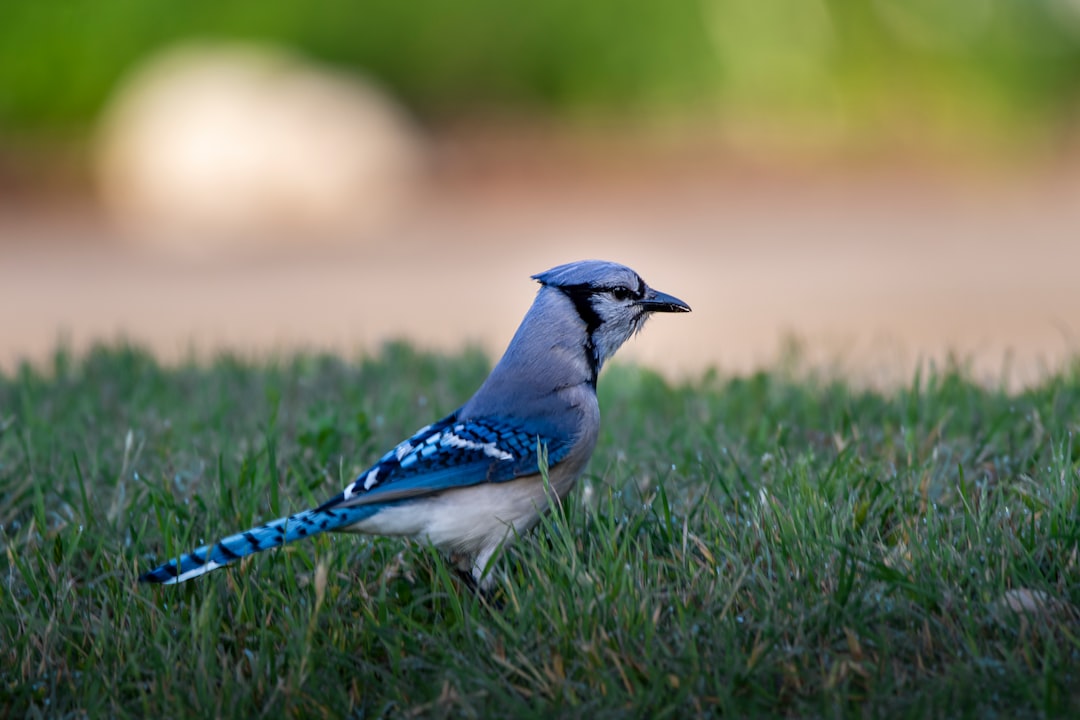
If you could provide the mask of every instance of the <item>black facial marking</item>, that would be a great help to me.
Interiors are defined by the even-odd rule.
[[[587,285],[558,287],[573,303],[579,316],[585,324],[587,337],[585,349],[590,372],[589,381],[590,385],[595,388],[598,374],[598,361],[593,340],[593,333],[603,322],[592,303],[592,298],[597,289]]]
[[[586,330],[590,337],[593,333],[603,322],[592,303],[592,296],[598,290],[588,285],[575,285],[558,288],[572,301],[579,316],[586,325]]]

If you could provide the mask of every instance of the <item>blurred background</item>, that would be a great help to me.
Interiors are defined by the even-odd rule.
[[[798,359],[874,383],[906,380],[918,362],[958,357],[984,380],[1028,383],[1076,352],[1080,308],[1080,0],[750,0],[549,2],[522,6],[493,0],[270,3],[247,0],[167,6],[133,0],[5,0],[0,6],[0,369],[47,359],[60,343],[79,351],[98,341],[128,340],[148,346],[166,361],[230,350],[254,357],[303,347],[356,356],[396,337],[441,350],[472,344],[500,353],[535,292],[527,276],[568,260],[596,257],[629,263],[654,286],[687,300],[695,313],[655,323],[621,355],[682,376],[712,367],[728,374]]]

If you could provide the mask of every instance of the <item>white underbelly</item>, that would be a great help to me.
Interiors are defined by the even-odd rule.
[[[537,475],[501,483],[487,483],[449,491],[417,501],[387,507],[375,515],[346,529],[347,531],[374,534],[409,536],[426,539],[445,552],[475,553],[501,543],[508,534],[525,532],[535,525],[539,517],[555,500],[554,494],[549,498],[544,486]],[[565,495],[573,485],[569,483],[559,483],[560,495]]]

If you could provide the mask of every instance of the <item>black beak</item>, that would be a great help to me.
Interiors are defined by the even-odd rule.
[[[690,312],[691,308],[683,301],[671,295],[654,290],[650,288],[643,299],[637,303],[647,311],[652,312],[666,312],[670,313],[681,312]]]

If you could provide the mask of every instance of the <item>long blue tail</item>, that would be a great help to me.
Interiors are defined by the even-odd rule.
[[[381,508],[377,505],[362,505],[352,507],[308,510],[232,535],[212,545],[204,546],[140,575],[139,582],[150,583],[176,584],[199,576],[249,555],[322,533],[346,527],[373,515]]]

